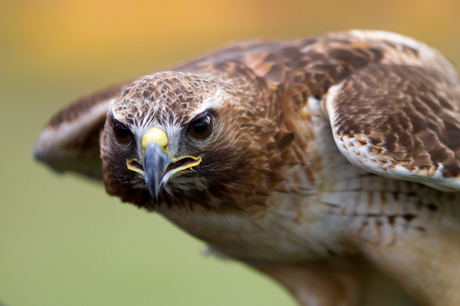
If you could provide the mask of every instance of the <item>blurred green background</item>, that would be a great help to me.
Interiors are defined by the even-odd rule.
[[[157,215],[144,212],[107,196],[101,186],[70,175],[59,176],[33,161],[31,154],[35,139],[52,114],[72,100],[108,85],[148,73],[231,40],[260,36],[283,37],[301,37],[330,31],[354,28],[383,29],[408,35],[434,46],[455,63],[460,63],[460,1],[437,0],[383,1],[351,0],[294,1],[228,0],[162,1],[28,0],[2,1],[0,5],[0,118],[1,132],[0,265],[0,304],[19,305],[294,305],[292,298],[272,281],[239,264],[203,255],[205,245],[177,229]]]

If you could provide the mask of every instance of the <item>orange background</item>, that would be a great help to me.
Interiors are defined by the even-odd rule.
[[[230,40],[260,36],[281,37],[300,37],[331,31],[355,28],[388,30],[411,36],[437,48],[455,63],[460,64],[460,1],[438,0],[389,0],[375,1],[361,0],[283,1],[237,0],[215,1],[205,0],[187,1],[3,0],[0,4],[0,119],[1,134],[0,217],[0,301],[8,305],[294,305],[293,300],[274,283],[239,264],[201,255],[203,244],[183,233],[155,214],[147,214],[106,195],[100,186],[72,176],[58,176],[32,160],[31,151],[35,140],[43,126],[53,113],[73,99],[113,83],[152,72],[176,61],[192,56]]]

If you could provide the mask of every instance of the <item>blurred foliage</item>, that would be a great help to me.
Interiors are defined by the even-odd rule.
[[[0,3],[0,124],[2,128],[2,162],[0,216],[0,300],[9,305],[294,305],[293,300],[274,283],[237,263],[203,256],[204,245],[180,231],[157,215],[146,213],[105,195],[102,186],[71,176],[58,176],[32,160],[31,151],[35,140],[43,126],[53,113],[77,97],[110,84],[152,72],[168,64],[192,56],[230,40],[264,36],[275,37],[297,37],[353,28],[382,29],[408,35],[434,46],[454,62],[460,63],[459,17],[460,1],[446,0],[371,1],[365,0],[282,1],[238,0],[105,1],[89,0],[5,0]]]

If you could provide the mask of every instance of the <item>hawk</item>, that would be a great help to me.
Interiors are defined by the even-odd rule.
[[[381,31],[353,30],[294,40],[259,40],[236,43],[165,70],[108,89],[78,100],[53,117],[35,145],[35,157],[58,171],[72,171],[104,182],[106,191],[124,201],[161,214],[189,233],[205,241],[216,254],[238,260],[275,278],[293,294],[301,305],[396,305],[408,296],[421,305],[460,305],[460,112],[460,83],[455,69],[440,53],[420,42],[397,34]]]

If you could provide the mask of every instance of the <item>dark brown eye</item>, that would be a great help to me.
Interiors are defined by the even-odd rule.
[[[129,142],[132,138],[133,135],[132,134],[130,130],[123,124],[119,122],[115,122],[114,127],[114,133],[117,140],[121,143],[125,143]]]
[[[202,118],[191,122],[188,128],[188,132],[195,138],[200,139],[202,139],[206,137],[211,133],[212,129],[212,121],[210,116],[208,115],[207,115]]]

